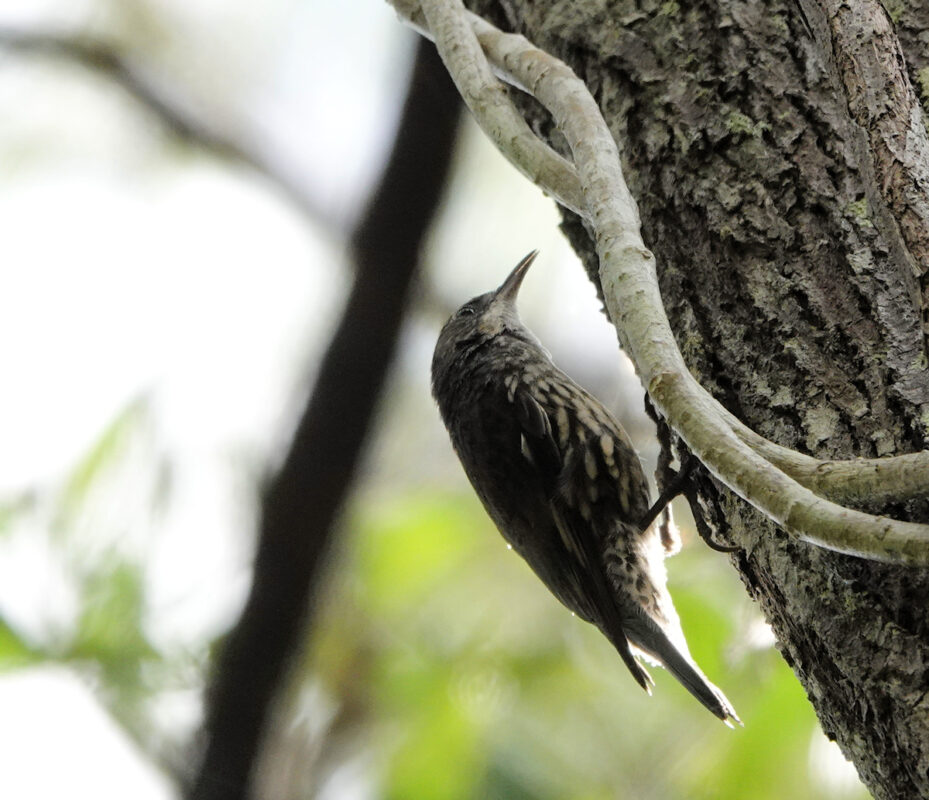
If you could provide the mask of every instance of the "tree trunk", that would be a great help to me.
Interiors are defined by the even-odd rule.
[[[847,0],[694,3],[591,0],[476,0],[470,7],[505,29],[517,31],[570,64],[593,91],[622,151],[625,176],[639,205],[645,242],[656,254],[662,293],[679,345],[693,373],[727,408],[766,438],[821,458],[891,455],[925,449],[929,415],[926,332],[929,255],[929,149],[918,92],[928,90],[929,5],[894,2],[893,20],[878,2]],[[791,540],[746,504],[706,477],[701,486],[702,515],[720,538],[742,546],[733,563],[774,629],[784,656],[803,684],[828,736],[836,740],[877,799],[929,797],[929,576],[925,571],[877,564]],[[564,226],[596,281],[595,250],[580,221],[570,217]],[[929,521],[929,503],[864,510],[913,521]],[[529,115],[543,132],[551,127],[543,112],[530,102]]]

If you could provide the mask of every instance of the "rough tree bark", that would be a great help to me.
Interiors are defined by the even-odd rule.
[[[694,375],[732,412],[767,438],[824,459],[890,455],[926,449],[929,408],[926,333],[929,256],[929,153],[919,92],[929,89],[925,55],[929,26],[924,3],[897,1],[886,9],[872,0],[791,0],[679,3],[674,0],[470,0],[469,7],[506,29],[516,31],[570,64],[592,90],[622,150],[625,176],[640,206],[644,239],[656,254],[663,297],[681,349]],[[827,735],[836,739],[877,799],[929,797],[929,575],[923,570],[876,564],[791,540],[708,477],[701,482],[701,513],[720,538],[742,546],[733,563],[775,630],[781,651],[806,689]],[[564,227],[597,282],[595,250],[580,220],[568,214]],[[929,521],[929,503],[865,509],[912,521]],[[544,133],[552,126],[536,103],[523,101],[527,114]]]

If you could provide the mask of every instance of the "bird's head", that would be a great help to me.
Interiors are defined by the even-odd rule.
[[[521,322],[516,307],[516,301],[519,290],[528,269],[538,254],[536,249],[521,260],[498,289],[478,296],[465,303],[450,317],[441,330],[435,351],[433,363],[448,362],[454,359],[456,351],[461,347],[478,344],[508,331],[531,336]]]

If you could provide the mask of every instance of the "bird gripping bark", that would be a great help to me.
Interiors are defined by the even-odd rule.
[[[638,683],[648,692],[654,682],[637,657],[660,662],[709,710],[728,724],[739,717],[721,691],[706,679],[691,657],[667,588],[663,560],[672,543],[662,541],[654,525],[643,530],[638,523],[649,512],[649,492],[642,466],[628,436],[612,415],[593,397],[556,367],[538,340],[519,320],[515,300],[525,275],[537,254],[537,250],[523,258],[499,288],[469,300],[443,326],[432,359],[432,390],[453,445],[478,496],[501,533],[564,605],[583,619],[596,625],[615,647]]]

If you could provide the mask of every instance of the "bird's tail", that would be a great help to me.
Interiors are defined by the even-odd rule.
[[[682,653],[657,623],[643,612],[638,612],[634,621],[627,622],[625,628],[627,637],[633,646],[660,663],[698,700],[710,711],[732,728],[730,720],[742,724],[733,707],[721,690],[709,681],[687,653]]]

